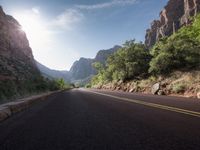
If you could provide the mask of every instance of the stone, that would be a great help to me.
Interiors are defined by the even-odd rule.
[[[130,93],[134,92],[134,89],[133,88],[129,90]]]
[[[197,93],[197,98],[200,99],[200,92]]]
[[[151,89],[151,93],[155,95],[156,94],[157,94],[160,89],[160,83],[157,83],[153,85]]]
[[[165,95],[165,92],[162,90],[160,90],[156,93],[159,95]]]

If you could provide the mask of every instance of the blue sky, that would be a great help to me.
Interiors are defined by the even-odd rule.
[[[122,45],[126,40],[135,39],[138,41],[144,41],[146,29],[150,27],[150,23],[155,19],[157,19],[161,10],[166,4],[168,0],[94,0],[1,0],[0,3],[3,7],[6,13],[15,17],[23,27],[23,29],[26,33],[33,51],[35,59],[50,68],[61,70],[69,70],[74,61],[81,57],[94,58],[98,50],[111,48],[115,45]]]

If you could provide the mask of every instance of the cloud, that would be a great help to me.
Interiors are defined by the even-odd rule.
[[[41,8],[37,7],[33,7],[32,10],[32,12],[36,14],[40,14],[40,10],[39,9]]]
[[[113,0],[109,2],[102,3],[91,5],[77,5],[74,7],[85,10],[90,10],[99,9],[108,8],[116,6],[132,5],[136,3],[138,0]]]
[[[81,22],[83,20],[84,16],[82,13],[75,9],[68,9],[66,10],[57,16],[51,23],[52,26],[57,27],[68,30],[71,30],[73,26],[77,23]]]

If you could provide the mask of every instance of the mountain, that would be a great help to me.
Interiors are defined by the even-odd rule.
[[[52,78],[63,78],[65,81],[70,82],[82,84],[84,84],[88,83],[93,76],[97,74],[97,71],[93,68],[92,64],[96,62],[100,62],[104,65],[106,61],[109,56],[115,52],[120,48],[122,47],[118,46],[113,46],[115,47],[105,50],[101,50],[99,51],[94,59],[89,58],[85,58],[81,57],[79,60],[75,61],[69,71],[63,71],[53,70],[47,67],[36,61],[36,64],[38,68],[43,76],[51,79]]]
[[[70,80],[78,80],[86,78],[91,75],[97,74],[96,73],[96,72],[94,68],[93,69],[92,64],[94,61],[93,59],[85,58],[80,58],[78,61],[74,62],[74,63],[71,68],[70,71],[70,72],[72,79]]]
[[[47,90],[48,86],[42,77],[36,65],[32,52],[32,50],[29,45],[29,42],[24,31],[23,31],[21,26],[12,16],[6,15],[0,5],[0,103],[1,103],[10,99],[14,99],[29,95],[36,93],[42,92]]]
[[[169,1],[162,11],[160,13],[160,19],[158,20],[154,20],[151,25],[151,28],[146,31],[145,42],[145,44],[147,48],[151,48],[156,42],[157,41],[163,37],[169,36],[175,32],[183,26],[187,25],[191,23],[191,19],[189,19],[193,16],[196,16],[197,14],[200,10],[200,0],[169,0]]]
[[[73,64],[70,70],[70,74],[72,78],[70,79],[73,81],[84,81],[84,82],[88,81],[91,77],[97,73],[95,69],[93,68],[92,64],[95,62],[100,62],[104,64],[109,56],[115,52],[120,48],[122,47],[118,46],[113,46],[115,47],[105,50],[101,50],[99,51],[94,59],[86,58],[81,58]]]
[[[7,80],[24,80],[33,78],[36,76],[40,76],[39,70],[38,70],[36,65],[34,59],[31,48],[30,48],[28,40],[24,31],[22,31],[21,25],[11,16],[5,14],[1,6],[0,7],[0,81]]]
[[[43,65],[37,61],[36,60],[36,64],[38,68],[43,76],[51,79],[52,78],[62,78],[67,82],[71,81],[70,80],[70,73],[67,71],[61,71],[49,69],[49,68]]]
[[[95,62],[99,62],[103,64],[105,64],[106,61],[108,57],[122,47],[117,45],[112,48],[107,50],[100,50],[97,54],[94,60]]]

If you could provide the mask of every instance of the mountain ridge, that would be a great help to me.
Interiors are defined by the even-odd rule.
[[[97,74],[97,71],[93,68],[92,64],[96,62],[99,62],[105,64],[107,58],[112,54],[118,50],[122,46],[115,45],[114,47],[109,49],[99,50],[94,58],[86,58],[82,57],[74,62],[69,71],[64,71],[54,70],[47,67],[36,61],[38,63],[36,63],[40,71],[43,75],[43,76],[53,78],[62,78],[66,80],[64,81],[71,82],[86,83],[95,75]]]

